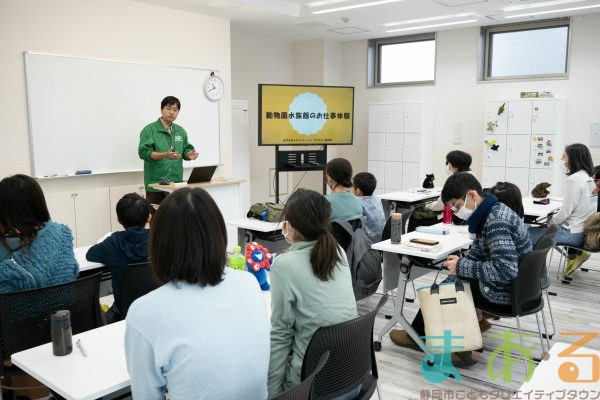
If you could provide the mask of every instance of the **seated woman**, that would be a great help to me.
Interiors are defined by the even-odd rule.
[[[271,270],[272,299],[271,330],[271,352],[268,379],[269,395],[275,395],[300,383],[301,370],[304,354],[313,334],[318,328],[346,321],[357,317],[357,312],[350,271],[346,257],[344,253],[328,230],[331,208],[326,199],[320,194],[311,190],[299,189],[291,195],[284,209],[284,221],[282,232],[286,239],[291,245],[289,252],[277,256]]]
[[[133,397],[148,400],[162,400],[167,391],[171,400],[204,399],[265,399],[267,394],[267,375],[269,351],[269,325],[264,301],[257,281],[251,273],[225,268],[227,237],[225,223],[217,205],[207,192],[202,189],[180,188],[164,199],[155,215],[150,229],[149,256],[154,276],[166,284],[135,301],[131,306],[126,317],[125,350]]]
[[[597,209],[597,197],[594,193],[596,186],[593,179],[594,167],[591,154],[587,146],[579,143],[567,145],[561,159],[564,163],[567,177],[566,186],[563,192],[563,201],[560,211],[553,217],[553,222],[561,227],[555,237],[557,245],[579,247],[583,246],[583,229],[585,220]],[[575,250],[569,252],[567,265],[564,271],[564,276],[568,276],[583,264],[590,257],[590,253]],[[533,247],[545,233],[547,228],[529,228]]]
[[[353,220],[362,217],[362,205],[360,200],[348,191],[352,186],[352,166],[348,160],[341,158],[334,158],[326,164],[325,172],[326,176],[326,182],[331,191],[326,197],[331,204],[331,221],[344,220]]]
[[[16,175],[0,180],[0,292],[10,292],[30,289],[58,284],[74,280],[78,273],[78,264],[73,253],[73,239],[70,229],[65,225],[51,221],[43,192],[37,181],[27,175]]]

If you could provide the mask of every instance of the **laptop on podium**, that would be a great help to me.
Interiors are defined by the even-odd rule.
[[[189,177],[187,182],[188,184],[206,182],[210,182],[217,167],[216,165],[214,166],[210,166],[194,167]]]

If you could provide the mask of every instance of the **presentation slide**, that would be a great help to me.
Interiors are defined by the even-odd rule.
[[[352,144],[353,136],[353,117],[354,87],[314,86],[269,85],[259,85],[259,145],[319,145]]]

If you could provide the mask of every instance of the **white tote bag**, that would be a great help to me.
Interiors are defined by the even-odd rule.
[[[450,343],[452,347],[450,352],[457,352],[482,349],[482,338],[474,305],[469,282],[456,279],[456,281],[438,284],[434,282],[433,286],[420,288],[417,292],[424,320],[426,336],[436,338],[426,338],[426,344],[430,352],[437,353],[444,353],[444,331],[450,331],[452,338]]]

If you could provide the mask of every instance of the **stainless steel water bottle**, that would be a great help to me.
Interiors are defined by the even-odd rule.
[[[70,310],[60,310],[51,315],[51,333],[53,353],[56,356],[62,356],[70,354],[72,351],[72,333],[70,317]]]
[[[392,245],[393,244],[398,244],[401,242],[402,226],[402,214],[400,213],[393,213],[391,216],[391,233],[390,237]]]

